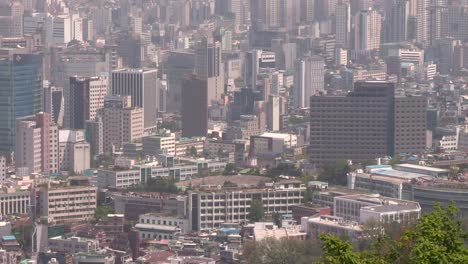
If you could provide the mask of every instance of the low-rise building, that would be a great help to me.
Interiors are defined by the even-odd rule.
[[[177,234],[186,234],[190,232],[190,225],[188,219],[184,218],[177,217],[176,215],[166,215],[162,214],[148,213],[149,214],[140,215],[139,222],[135,226],[139,234],[141,240],[147,239],[174,239]]]
[[[136,169],[122,169],[114,167],[114,169],[99,169],[97,179],[97,186],[100,188],[113,188],[115,189],[126,188],[133,185],[137,185],[141,183],[140,170]]]
[[[205,145],[205,141],[204,138],[196,137],[192,138],[184,138],[178,139],[180,140],[175,143],[175,157],[186,156],[193,154],[191,153],[193,148],[196,150],[197,155],[203,153]]]
[[[87,264],[91,263],[96,264],[114,264],[115,262],[115,257],[111,255],[106,254],[106,252],[80,252],[73,255],[73,264]]]
[[[266,188],[240,189],[202,189],[193,191],[189,191],[189,216],[192,230],[197,231],[207,231],[219,228],[222,223],[244,223],[249,221],[248,216],[252,200],[260,200],[264,206],[265,213],[271,213],[290,214],[292,211],[292,206],[301,204],[306,188],[300,181],[287,181],[271,184],[267,184]]]
[[[9,188],[0,192],[0,215],[6,215],[25,214],[29,212],[31,200],[31,193],[28,191],[19,191],[13,188]]]
[[[301,221],[302,230],[306,233],[309,238],[314,239],[318,239],[321,234],[331,234],[335,235],[339,237],[344,237],[349,238],[352,240],[357,240],[361,238],[363,233],[362,227],[359,223],[355,222],[347,221],[340,217],[333,216],[327,215],[315,217],[303,217]]]
[[[160,154],[175,155],[176,151],[175,144],[175,133],[171,133],[166,135],[158,135],[145,137],[142,139],[143,147],[143,154],[149,156],[156,156]]]
[[[82,252],[83,253],[96,252],[99,248],[99,242],[98,240],[72,236],[59,236],[55,237],[49,238],[48,243],[49,250],[56,252],[62,253],[73,254]]]
[[[61,171],[65,171],[75,173],[83,173],[84,170],[90,169],[91,156],[90,153],[90,144],[85,141],[84,131],[64,130],[59,130],[59,166]]]

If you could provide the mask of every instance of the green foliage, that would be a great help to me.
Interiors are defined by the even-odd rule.
[[[32,229],[32,224],[28,223],[25,223],[16,228],[13,229],[12,232],[18,242],[23,250],[27,250],[31,249],[31,238],[33,230]]]
[[[229,188],[238,187],[238,186],[237,184],[230,181],[225,181],[223,185],[223,188]]]
[[[193,146],[191,147],[189,153],[190,151],[190,156],[195,157],[198,155],[197,149]]]
[[[135,186],[134,186],[127,188],[131,191],[139,192],[137,191],[146,192],[152,192],[173,193],[177,193],[179,192],[177,186],[175,185],[176,181],[173,177],[166,178],[161,177],[157,177],[155,178],[151,178],[145,183],[147,184],[142,184]]]
[[[301,172],[294,164],[288,163],[280,163],[277,167],[273,168],[270,168],[267,173],[268,176],[274,178],[276,178],[281,175],[298,177],[301,176]]]
[[[281,215],[277,212],[274,212],[272,216],[274,224],[278,226],[279,227],[283,226],[282,225],[281,219]]]
[[[109,206],[105,206],[106,205],[102,206],[98,206],[95,211],[95,221],[97,222],[108,217],[106,216],[113,213],[113,211]]]
[[[322,171],[319,176],[318,178],[320,181],[324,181],[330,183],[328,184],[341,185],[346,185],[347,183],[347,175],[351,170],[351,169],[346,160],[339,160],[332,164],[328,164],[323,166]]]
[[[457,264],[468,263],[468,249],[465,243],[467,241],[468,235],[462,228],[461,221],[457,218],[458,211],[453,203],[444,208],[439,205],[435,206],[434,211],[421,217],[415,225],[402,230],[401,236],[392,237],[388,234],[384,234],[379,236],[373,241],[368,249],[360,252],[355,252],[349,243],[342,241],[331,235],[322,235],[320,238],[324,244],[322,247],[324,254],[323,259],[325,263],[375,263],[380,264],[403,263],[426,263],[430,264],[435,263],[453,263]]]
[[[248,216],[248,219],[252,222],[257,222],[263,219],[264,217],[264,209],[262,201],[257,199],[253,199],[255,200],[252,200]]]
[[[227,163],[223,172],[223,175],[237,175],[238,169],[236,165],[232,163],[228,163],[228,165]]]

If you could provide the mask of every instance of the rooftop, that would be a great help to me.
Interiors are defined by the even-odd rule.
[[[397,164],[396,166],[400,167],[409,168],[424,170],[435,172],[439,172],[441,173],[448,172],[448,170],[444,169],[437,168],[433,167],[423,166],[411,164]]]

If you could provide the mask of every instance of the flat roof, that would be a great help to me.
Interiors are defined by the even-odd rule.
[[[371,171],[373,172],[371,173],[374,174],[391,177],[401,179],[414,179],[423,177],[427,177],[429,175],[419,173],[415,173],[411,172],[401,171],[393,169],[379,169]]]
[[[278,138],[287,139],[291,137],[291,138],[295,136],[297,137],[297,136],[293,134],[281,133],[274,133],[266,132],[264,133],[259,136],[264,137]]]
[[[436,172],[448,172],[448,170],[444,169],[437,168],[433,167],[423,166],[411,164],[396,164],[395,166],[410,168],[418,169],[423,170],[431,171]]]

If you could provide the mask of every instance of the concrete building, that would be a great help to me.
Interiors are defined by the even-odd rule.
[[[29,212],[31,203],[31,195],[29,191],[18,191],[12,188],[0,191],[0,215],[10,215],[25,214]]]
[[[58,127],[52,122],[50,113],[40,112],[33,116],[27,116],[16,120],[16,132],[15,157],[15,166],[27,168],[29,173],[58,173],[60,169],[59,166],[59,134]]]
[[[3,85],[0,86],[0,113],[0,136],[0,153],[9,154],[15,150],[16,119],[35,114],[41,111],[42,96],[42,54],[28,53],[23,49],[0,49],[0,72],[6,73],[1,78]]]
[[[347,221],[340,217],[333,216],[329,215],[322,215],[324,216],[310,217],[303,217],[301,220],[302,231],[306,232],[309,238],[314,239],[318,239],[321,234],[331,234],[335,235],[339,237],[347,237],[353,241],[358,240],[363,236],[363,228],[359,223]]]
[[[282,214],[291,213],[291,206],[302,204],[302,200],[306,187],[298,182],[289,182],[287,183],[276,183],[269,187],[262,189],[223,190],[207,190],[189,191],[188,197],[189,215],[192,231],[209,231],[220,227],[222,223],[243,223],[248,221],[248,216],[252,200],[256,199],[261,200],[264,205],[265,214],[276,212]]]
[[[133,185],[137,185],[140,184],[141,180],[140,174],[140,170],[122,169],[114,168],[113,170],[109,169],[99,169],[97,179],[97,187],[102,188],[124,189],[129,187]]]
[[[208,94],[210,89],[208,79],[206,80],[199,79],[195,76],[191,76],[183,79],[182,97],[182,136],[187,137],[203,137],[207,135],[208,125]]]
[[[149,156],[156,156],[160,154],[173,155],[174,157],[176,152],[175,149],[175,135],[174,133],[170,133],[166,135],[156,136],[151,136],[145,137],[142,139],[143,147],[143,154]]]
[[[60,127],[63,127],[64,115],[64,105],[65,103],[63,95],[63,87],[48,86],[43,88],[43,111],[51,114],[52,122],[56,124]]]
[[[280,102],[281,98],[278,96],[270,95],[268,100],[267,107],[267,127],[269,131],[279,131],[280,129]]]
[[[104,154],[104,129],[102,119],[99,115],[94,122],[89,120],[85,122],[86,140],[86,141],[90,143],[90,153],[91,157],[93,160],[98,156]]]
[[[187,213],[187,197],[173,194],[149,193],[111,193],[111,196],[114,200],[114,209],[116,214],[121,214],[125,215],[125,218],[129,220],[138,220],[140,215],[153,212],[153,213],[172,214],[177,215],[177,217],[186,217]]]
[[[65,103],[68,104],[66,115],[70,115],[65,119],[70,121],[67,126],[71,129],[85,129],[85,122],[89,120],[94,121],[97,114],[97,110],[104,107],[104,98],[108,92],[108,80],[106,76],[96,77],[79,77],[75,76],[70,78],[69,92],[67,94],[67,98],[65,98]]]
[[[7,172],[7,160],[5,156],[1,155],[0,156],[0,184],[4,184],[2,183],[6,180]]]
[[[333,162],[337,160],[354,160],[359,161],[378,158],[388,155],[392,156],[402,153],[418,153],[425,149],[426,131],[426,98],[417,96],[399,97],[394,96],[394,83],[376,82],[360,82],[356,83],[354,91],[347,96],[319,96],[311,97],[310,159],[314,163],[322,163]],[[335,129],[339,126],[343,129]]]
[[[143,109],[144,117],[144,126],[146,130],[156,126],[156,119],[159,108],[159,91],[157,73],[157,69],[120,69],[112,72],[112,78],[111,82],[112,87],[111,92],[112,95],[131,96],[131,105],[134,107],[138,107]]]
[[[90,148],[90,144],[87,142],[85,140],[83,131],[66,130],[59,130],[59,166],[61,171],[71,172],[76,173],[83,173],[83,171],[91,168],[90,162],[91,162]]]
[[[152,213],[140,215],[138,223],[134,226],[139,234],[141,240],[150,239],[160,239],[158,240],[167,239],[174,239],[177,235],[184,234],[188,234],[190,231],[190,227],[189,220],[185,218],[179,218],[176,216]]]
[[[309,98],[314,95],[317,95],[324,91],[325,73],[324,67],[325,63],[323,58],[319,56],[311,56],[298,60],[296,64],[294,79],[293,97],[294,103],[295,108],[305,108],[309,107]]]
[[[340,3],[336,4],[335,17],[336,21],[335,23],[336,45],[340,47],[347,48],[350,46],[351,38],[351,5],[345,1]]]
[[[114,264],[115,262],[115,256],[107,254],[105,251],[99,251],[97,252],[77,252],[77,253],[73,255],[73,264],[86,264],[90,263],[99,264]]]
[[[392,0],[390,1],[386,1],[385,4],[386,14],[384,22],[385,42],[389,43],[406,41],[408,37],[408,33],[409,7],[409,0]]]
[[[98,240],[81,237],[76,237],[58,236],[49,238],[48,243],[48,248],[53,252],[72,254],[83,252],[84,253],[96,252],[99,248],[99,242]]]
[[[381,42],[382,16],[377,10],[371,9],[359,11],[355,16],[355,23],[354,50],[357,52],[365,52],[379,49]]]
[[[123,143],[132,142],[142,137],[144,132],[144,109],[140,107],[134,107],[131,103],[131,98],[128,96],[107,96],[104,101],[104,107],[98,111],[98,114],[102,120],[103,126],[103,151],[108,154],[120,150]]]
[[[95,211],[97,207],[97,188],[90,186],[50,186],[48,187],[41,187],[38,192],[38,202],[37,206],[39,211],[40,216],[48,217],[58,223],[74,223],[84,221],[88,221],[94,218]]]

